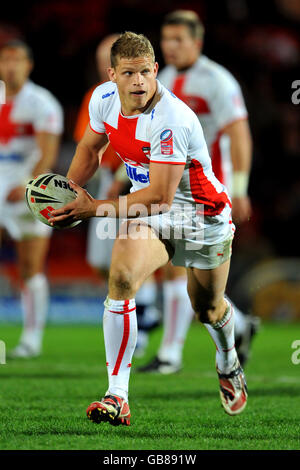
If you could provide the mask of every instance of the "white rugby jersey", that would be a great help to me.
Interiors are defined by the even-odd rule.
[[[6,196],[10,189],[22,183],[27,176],[29,177],[40,157],[40,151],[36,142],[35,133],[44,131],[54,134],[61,134],[63,130],[63,114],[62,107],[54,96],[46,89],[37,85],[30,81],[27,81],[19,92],[12,100],[8,100],[6,104],[0,105],[0,203],[5,201]]]
[[[184,171],[172,204],[198,203],[204,205],[204,215],[213,216],[221,214],[226,205],[228,210],[231,204],[224,186],[218,181],[213,172],[210,159],[200,123],[193,111],[184,103],[157,81],[157,92],[150,106],[144,113],[132,116],[123,116],[121,112],[121,105],[117,85],[112,82],[103,83],[95,89],[89,104],[90,126],[94,132],[107,134],[113,148],[126,165],[127,173],[132,183],[134,191],[144,188],[149,185],[149,161],[179,165],[184,165]]]
[[[230,144],[228,136],[222,134],[222,130],[227,125],[237,120],[247,118],[247,111],[245,106],[243,96],[239,84],[229,71],[222,66],[211,60],[202,54],[194,65],[184,72],[178,72],[174,66],[166,66],[159,74],[159,80],[179,98],[187,104],[196,114],[202,126],[204,135],[212,160],[213,170],[216,176],[230,191],[231,187],[231,177],[232,169],[230,153]]]

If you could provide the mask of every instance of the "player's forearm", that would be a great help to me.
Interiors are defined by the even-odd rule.
[[[252,156],[252,141],[248,123],[247,120],[234,124],[227,134],[230,136],[230,150],[233,174],[232,189],[232,197],[242,197],[247,195],[250,170],[251,170]]]
[[[60,140],[60,136],[52,134],[44,133],[39,133],[36,137],[39,149],[41,154],[40,158],[38,162],[35,166],[32,171],[32,175],[35,176],[44,173],[48,172],[53,169],[56,162],[59,148]]]
[[[230,146],[230,150],[232,163],[233,171],[241,171],[245,172],[250,173],[252,158],[252,143],[250,135],[246,135],[242,138],[236,138],[231,141]]]
[[[124,218],[129,218],[146,217],[150,215],[154,215],[168,211],[171,205],[171,201],[164,197],[164,195],[158,192],[152,190],[150,186],[146,188],[115,199],[102,201],[95,201],[96,212],[96,216],[101,217]]]
[[[67,175],[67,177],[75,182],[81,186],[84,186],[87,182],[94,174],[98,168],[99,164],[99,160],[97,151],[92,149],[83,143],[79,143],[77,146],[76,151],[69,169]]]

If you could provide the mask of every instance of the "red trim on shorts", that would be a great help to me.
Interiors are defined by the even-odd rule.
[[[123,336],[120,348],[116,362],[112,375],[118,375],[118,374],[121,364],[127,345],[129,337],[130,329],[130,318],[129,314],[124,314],[124,325]]]

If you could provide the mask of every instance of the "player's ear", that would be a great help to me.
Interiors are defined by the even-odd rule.
[[[114,82],[115,84],[116,80],[116,76],[115,69],[111,67],[110,66],[107,70],[107,73],[109,77],[110,81]]]
[[[158,73],[158,69],[159,67],[158,62],[155,62],[154,67],[154,71],[155,77],[156,77]]]

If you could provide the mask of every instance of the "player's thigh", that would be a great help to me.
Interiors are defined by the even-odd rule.
[[[33,237],[16,241],[16,246],[20,272],[23,278],[29,278],[36,274],[44,271],[45,263],[49,248],[50,241],[50,237]]]
[[[160,240],[153,230],[147,224],[140,224],[137,220],[124,223],[114,244],[110,272],[110,280],[113,281],[117,277],[123,277],[133,284],[134,290],[137,290],[150,275],[159,268],[167,263],[170,258],[170,252],[166,244]]]
[[[187,287],[193,308],[199,316],[201,321],[209,321],[213,320],[217,321],[223,315],[225,302],[224,297],[230,266],[230,259],[229,259],[214,269],[206,269],[188,268],[187,270],[188,282]]]

